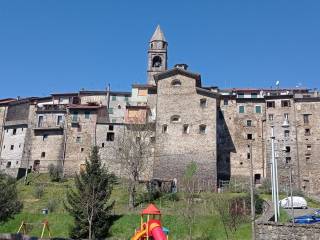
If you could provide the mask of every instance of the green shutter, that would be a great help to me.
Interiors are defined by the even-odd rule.
[[[244,113],[244,106],[239,106],[239,113]]]
[[[256,113],[261,113],[261,106],[256,106]]]
[[[113,114],[113,108],[109,108],[108,111],[109,114]]]
[[[112,101],[115,101],[116,100],[116,96],[112,96]]]

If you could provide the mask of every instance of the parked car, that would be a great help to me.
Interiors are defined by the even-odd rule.
[[[316,217],[320,217],[320,210],[316,210],[314,213],[314,214]]]
[[[309,224],[316,223],[320,222],[320,217],[318,217],[314,215],[305,215],[301,216],[294,218],[294,222],[296,223],[303,224]]]
[[[291,200],[291,197],[288,197],[281,200],[280,201],[279,203],[282,208],[292,208],[290,207],[297,208],[301,208],[306,209],[307,207],[307,201],[302,197],[297,196],[293,196]]]

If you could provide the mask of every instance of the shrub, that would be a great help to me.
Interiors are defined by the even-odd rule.
[[[62,166],[58,165],[50,164],[48,167],[49,174],[51,181],[57,182],[61,180],[62,178],[63,170]]]
[[[21,211],[21,210],[23,206],[18,197],[18,195],[16,185],[16,180],[11,177],[0,172],[0,223],[6,221],[10,218],[15,214]]]
[[[38,185],[36,185],[34,189],[34,193],[33,191],[34,196],[38,199],[41,199],[42,195],[43,197],[44,191],[44,185],[40,184]]]
[[[255,209],[255,213],[258,214],[262,214],[263,210],[263,208],[264,200],[258,195],[260,194],[254,193]],[[248,194],[246,194],[245,198],[246,202],[248,205],[249,207],[251,204],[251,196],[249,192]]]
[[[49,212],[54,212],[57,207],[58,203],[55,199],[50,199],[47,204],[47,209],[48,207]]]
[[[271,183],[270,179],[264,179],[262,182],[261,186],[259,188],[259,192],[262,193],[267,194],[271,194]]]

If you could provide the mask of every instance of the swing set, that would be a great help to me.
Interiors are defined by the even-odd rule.
[[[17,233],[21,233],[22,232],[25,236],[28,232],[28,226],[38,225],[42,225],[42,229],[41,238],[43,238],[45,230],[47,229],[48,235],[51,239],[51,234],[49,226],[48,220],[45,220],[41,223],[28,223],[24,221],[23,220],[19,228]]]

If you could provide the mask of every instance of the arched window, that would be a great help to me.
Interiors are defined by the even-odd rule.
[[[180,116],[178,115],[173,115],[171,118],[171,122],[176,123],[176,122],[180,122]]]
[[[199,126],[199,133],[201,134],[205,134],[206,132],[206,125],[202,124],[200,125]]]
[[[181,81],[177,79],[174,79],[171,83],[172,86],[176,87],[181,86]]]
[[[155,56],[152,61],[152,67],[160,67],[162,63],[162,60],[160,56]]]

